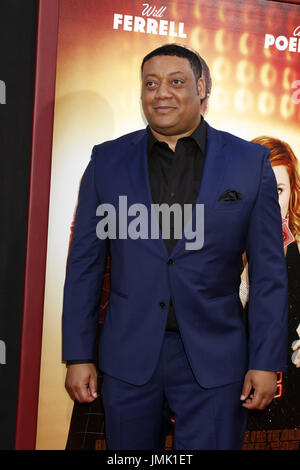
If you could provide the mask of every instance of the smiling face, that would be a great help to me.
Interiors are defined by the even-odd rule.
[[[142,75],[142,92],[141,96],[143,109],[146,118],[152,131],[159,136],[168,136],[178,138],[186,135],[190,135],[198,126],[201,120],[200,99],[205,97],[205,86],[204,79],[200,77],[197,81],[188,59],[175,56],[154,56],[144,64]]]
[[[279,201],[281,212],[282,217],[287,218],[288,215],[289,203],[291,191],[289,176],[286,167],[283,165],[279,165],[272,167],[276,178],[279,197]]]

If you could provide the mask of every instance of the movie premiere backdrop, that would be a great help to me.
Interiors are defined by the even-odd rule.
[[[105,449],[105,430],[101,396],[91,405],[74,405],[64,388],[66,367],[61,361],[61,324],[63,289],[66,264],[80,179],[89,160],[94,145],[146,126],[142,113],[140,101],[140,67],[142,59],[150,50],[162,44],[175,42],[189,46],[198,51],[208,64],[212,81],[212,86],[205,117],[212,126],[251,140],[265,136],[264,144],[275,147],[272,163],[278,184],[279,194],[285,194],[286,198],[282,203],[283,236],[289,279],[289,313],[288,368],[286,374],[278,374],[278,388],[274,403],[261,413],[250,412],[243,449],[300,449],[300,354],[299,350],[300,332],[300,193],[298,161],[300,157],[300,6],[294,3],[262,0],[152,0],[148,2],[125,0],[60,0],[55,101],[46,274],[36,449]],[[104,317],[109,298],[109,264],[108,260],[99,313],[99,329]],[[169,420],[165,449],[171,449],[173,420]],[[284,141],[281,158],[274,143],[277,138]],[[240,293],[247,316],[247,290]],[[247,286],[247,260],[242,275]],[[101,373],[98,382],[101,388]]]

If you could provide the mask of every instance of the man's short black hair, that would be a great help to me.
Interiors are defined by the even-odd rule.
[[[141,69],[143,71],[144,64],[153,57],[162,55],[169,56],[174,56],[186,58],[189,61],[195,77],[196,83],[202,75],[202,66],[201,62],[200,57],[197,52],[183,45],[175,44],[167,44],[157,48],[149,53],[145,56],[142,62]]]

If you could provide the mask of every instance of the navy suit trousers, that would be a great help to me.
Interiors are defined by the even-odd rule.
[[[247,415],[247,410],[241,406],[240,398],[243,382],[232,383],[221,387],[205,389],[199,385],[194,376],[188,361],[179,332],[166,332],[156,368],[151,378],[145,385],[136,386],[104,374],[102,394],[105,416],[107,445],[110,450],[163,450],[165,437],[166,421],[168,414],[166,410],[170,409],[175,419],[174,430],[174,445],[176,450],[238,450],[242,447]]]

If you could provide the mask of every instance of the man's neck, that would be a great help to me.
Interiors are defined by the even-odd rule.
[[[176,145],[178,140],[185,137],[188,137],[193,134],[193,133],[197,128],[201,121],[198,124],[188,131],[184,133],[177,135],[166,135],[154,130],[154,129],[150,127],[151,131],[153,135],[158,141],[162,141],[168,144],[168,145],[173,152],[175,151]]]

